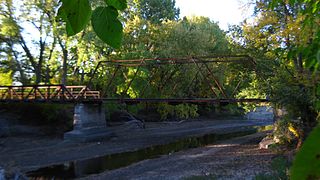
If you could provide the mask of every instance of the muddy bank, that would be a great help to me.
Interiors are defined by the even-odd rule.
[[[253,179],[260,174],[270,174],[271,171],[270,166],[272,159],[277,155],[270,151],[259,149],[258,142],[265,136],[264,132],[255,134],[219,142],[219,143],[210,145],[203,147],[168,154],[156,159],[145,160],[127,167],[105,172],[103,173],[89,176],[81,179],[162,179],[183,179],[201,177],[211,179]]]

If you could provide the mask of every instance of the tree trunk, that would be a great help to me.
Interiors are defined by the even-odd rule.
[[[34,74],[35,72],[36,80],[36,84],[38,84],[40,82],[41,78],[41,70],[39,70],[39,65],[35,60],[23,37],[21,36],[20,35],[20,39],[19,43],[25,52],[26,56],[29,60],[33,68]]]
[[[61,48],[63,52],[63,58],[62,71],[61,84],[66,85],[67,81],[67,68],[68,52],[66,46],[67,45],[63,45],[62,41],[59,37],[58,40],[58,41]]]
[[[66,85],[67,81],[67,61],[68,53],[66,49],[63,49],[63,66],[62,70],[63,68],[62,77],[61,83],[64,85]]]

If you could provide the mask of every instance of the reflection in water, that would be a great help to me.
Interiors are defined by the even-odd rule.
[[[127,166],[134,163],[147,159],[151,159],[156,158],[162,155],[168,154],[179,151],[185,149],[194,148],[204,146],[215,142],[218,140],[224,139],[251,134],[257,131],[256,128],[250,128],[245,131],[241,130],[241,131],[224,134],[210,134],[199,137],[190,137],[179,140],[168,144],[158,145],[153,146],[143,149],[131,152],[127,152],[108,155],[100,157],[91,158],[86,160],[74,161],[68,163],[41,168],[35,171],[31,171],[25,174],[31,179],[69,179],[86,176],[90,174],[95,174],[100,173],[106,170],[111,170],[116,169]]]

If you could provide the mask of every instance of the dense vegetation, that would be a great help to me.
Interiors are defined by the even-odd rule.
[[[242,67],[227,64],[219,64],[211,67],[226,89],[231,89],[238,85],[230,83],[235,79],[246,79],[234,95],[238,97],[269,97],[276,108],[284,108],[289,114],[278,122],[279,129],[283,129],[282,134],[292,134],[299,140],[286,142],[295,143],[299,146],[309,132],[316,124],[319,117],[320,103],[320,81],[319,76],[320,48],[320,1],[302,0],[263,0],[253,1],[255,8],[253,19],[245,21],[241,25],[231,26],[227,32],[220,29],[217,23],[205,17],[179,17],[179,9],[175,7],[175,0],[91,0],[91,7],[88,0],[72,1],[62,1],[63,5],[54,0],[34,0],[22,1],[0,0],[0,85],[10,85],[14,83],[29,84],[51,84],[56,83],[69,84],[86,84],[92,74],[92,70],[98,62],[103,60],[120,59],[179,57],[185,57],[215,55],[246,54],[254,58],[257,64],[255,71],[246,70]],[[191,105],[171,106],[167,104],[161,104],[156,107],[162,118],[178,115],[183,118],[196,116],[200,110],[208,108]],[[191,68],[182,68],[180,75],[174,75],[171,81],[166,81],[168,89],[164,91],[166,96],[172,92],[173,82],[182,82],[181,86],[187,86],[189,81],[195,76],[196,71]],[[132,97],[137,97],[143,88],[143,83],[153,72],[149,69],[145,69],[138,74],[139,78],[131,87],[125,96]],[[117,78],[114,88],[117,95],[122,95],[125,85],[135,72],[136,68],[125,68]],[[158,94],[158,90],[162,84],[161,73],[171,73],[176,70],[171,66],[164,66],[153,75],[152,85],[149,90],[151,94]],[[107,79],[111,77],[115,69],[99,69],[99,77],[94,78],[93,86],[107,93],[106,86]],[[299,178],[319,178],[319,170],[304,169],[296,165],[293,170],[293,177]],[[305,153],[310,152],[315,164],[319,163],[319,156],[320,146],[314,137],[308,144],[312,151],[304,150]],[[195,97],[207,97],[208,87],[199,86],[199,89],[191,91]],[[303,164],[306,160],[303,154],[297,160],[298,164]],[[113,23],[104,26],[103,17]],[[174,96],[180,96],[185,92],[177,90]],[[76,23],[78,18],[86,19],[80,23]],[[72,7],[80,7],[82,14]],[[318,132],[313,132],[312,136],[317,136]],[[69,16],[70,11],[76,16]],[[92,26],[87,25],[91,19]],[[109,29],[103,33],[101,29]]]
[[[104,35],[99,34],[97,28],[102,22],[96,24],[92,21],[96,21],[94,14],[97,8],[114,8],[113,1],[99,1],[92,3],[93,12],[85,8],[85,1],[79,1],[79,13],[71,9],[76,6],[69,1],[62,1],[62,6],[55,1],[26,1],[16,2],[4,0],[1,4],[1,70],[2,76],[1,85],[9,85],[13,83],[32,84],[55,84],[59,83],[68,85],[87,84],[90,77],[93,76],[92,71],[99,61],[115,59],[121,59],[181,57],[216,55],[231,55],[234,49],[224,31],[220,29],[217,23],[205,17],[179,17],[179,9],[175,7],[175,2],[170,0],[158,1],[128,1],[127,4],[121,1],[122,6],[128,5],[128,9],[118,8],[119,18],[124,25],[121,37],[114,36],[108,32]],[[138,68],[124,68],[116,76],[113,84],[106,90],[107,85],[116,68],[100,68],[93,79],[93,88],[100,90],[109,97],[119,96],[132,97],[141,97],[149,78],[153,73],[151,82],[145,93],[149,97],[160,97],[164,98],[181,97],[210,97],[212,93],[207,85],[203,83],[205,76],[197,74],[199,69],[194,65],[189,67],[165,66],[158,68],[148,68],[140,69],[136,79],[128,90],[127,87]],[[226,91],[231,91],[236,87],[239,80],[246,79],[239,88],[239,92],[251,85],[250,81],[254,78],[253,74],[247,73],[248,69],[239,69],[233,65],[223,64],[212,64],[210,68],[221,82]],[[197,114],[198,106],[186,105],[176,106],[176,110],[169,110],[175,107],[163,103],[153,108],[165,119],[169,115],[183,117],[193,117]],[[121,47],[113,43],[119,40],[106,40],[101,36],[105,36],[122,39]],[[198,88],[187,88],[193,79],[200,82],[193,84]],[[79,24],[76,18],[82,18],[86,20]],[[68,14],[68,10],[72,14],[79,15],[74,17]],[[119,26],[115,23],[108,26]],[[91,25],[87,25],[91,17]],[[164,78],[164,74],[172,75]],[[119,32],[122,28],[113,30]],[[195,79],[194,76],[199,76],[200,79]],[[189,112],[179,112],[183,109]],[[242,96],[247,96],[242,91]],[[55,12],[59,12],[56,17]]]

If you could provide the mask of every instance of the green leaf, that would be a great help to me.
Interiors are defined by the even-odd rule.
[[[294,5],[296,2],[296,0],[289,0],[289,4],[292,5]]]
[[[315,1],[317,2],[313,3],[312,13],[317,13],[315,12],[319,11],[319,9],[318,5],[319,1]]]
[[[118,14],[117,10],[111,7],[97,7],[93,12],[91,21],[92,23],[93,28],[96,33],[98,37],[106,43],[115,48],[119,48],[121,44],[122,38],[122,32],[123,28],[121,23],[117,18]]]
[[[294,55],[295,57],[297,53],[296,50],[292,50],[288,52],[287,57],[289,59],[293,59],[294,57]]]
[[[105,0],[106,4],[115,8],[122,11],[126,9],[127,7],[127,1],[125,0]]]
[[[89,21],[92,13],[92,11],[88,0],[62,0],[62,6],[59,8],[58,13],[58,17],[62,18],[66,23],[66,27],[67,35],[70,36],[74,35],[81,31],[85,28]]]
[[[318,110],[319,112],[320,108],[320,100],[317,100],[315,106],[316,110]]]
[[[316,57],[318,61],[319,64],[320,62],[320,50],[318,50],[316,56]]]
[[[320,138],[319,140],[320,134],[320,125],[318,125],[309,135],[305,142],[304,143],[301,149],[297,154],[293,163],[293,165],[290,170],[291,175],[290,179],[294,180],[309,179],[319,179],[320,177]]]
[[[314,66],[316,62],[317,61],[313,58],[310,58],[306,59],[305,63],[306,61],[305,65],[307,68],[311,68],[314,67]]]
[[[320,96],[320,84],[317,85],[316,95]]]

